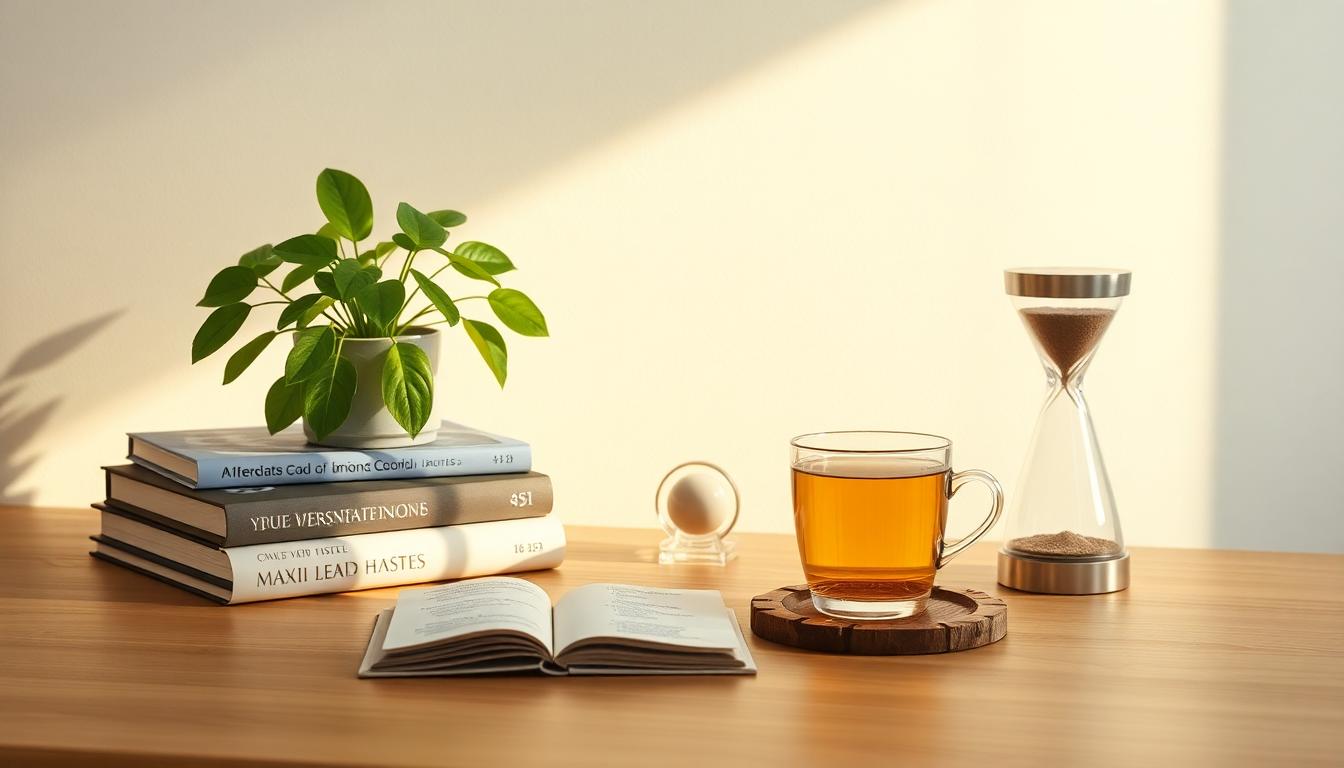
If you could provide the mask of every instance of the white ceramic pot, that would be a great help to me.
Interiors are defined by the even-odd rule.
[[[410,343],[422,349],[428,357],[431,371],[435,371],[435,389],[434,404],[424,428],[416,437],[410,437],[384,406],[381,388],[381,375],[386,353],[392,343],[387,339],[368,339],[348,338],[343,342],[341,355],[354,365],[357,377],[356,390],[349,415],[342,425],[319,441],[305,420],[304,430],[309,442],[327,446],[366,449],[382,449],[424,444],[435,441],[441,421],[437,416],[438,396],[438,380],[437,375],[441,335],[437,329],[416,327],[397,337],[397,341]]]

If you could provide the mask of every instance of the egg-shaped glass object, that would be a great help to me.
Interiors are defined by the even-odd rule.
[[[705,462],[688,462],[677,467],[667,474],[658,487],[655,503],[659,524],[670,535],[660,544],[659,563],[703,563],[724,565],[735,556],[733,543],[725,538],[737,520],[740,505],[737,487],[721,468]]]

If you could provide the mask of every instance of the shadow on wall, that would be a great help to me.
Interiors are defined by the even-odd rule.
[[[33,501],[34,490],[20,488],[23,477],[36,461],[38,457],[30,447],[39,433],[50,421],[62,402],[61,396],[43,398],[34,390],[38,385],[33,376],[66,358],[117,320],[126,310],[118,309],[76,324],[37,340],[17,354],[0,375],[0,446],[4,446],[0,462],[0,503],[27,505]],[[37,405],[21,405],[25,400],[40,400]]]
[[[1344,311],[1339,292],[1344,288],[1344,122],[1344,51],[1337,43],[1344,32],[1344,4],[1321,0],[1288,4],[1230,2],[1226,12],[1219,301],[1215,479],[1213,546],[1250,549],[1344,552],[1344,524],[1336,491],[1344,429],[1344,340]]]

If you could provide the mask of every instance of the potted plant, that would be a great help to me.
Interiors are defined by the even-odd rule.
[[[213,308],[192,341],[192,364],[218,351],[236,335],[256,307],[279,306],[276,326],[242,345],[226,362],[222,383],[232,383],[277,337],[293,337],[284,372],[271,386],[265,398],[266,425],[273,435],[301,418],[309,441],[339,447],[384,448],[426,443],[435,439],[439,422],[434,416],[434,377],[440,349],[440,325],[463,328],[502,388],[507,376],[507,346],[499,331],[489,323],[461,316],[459,302],[484,301],[506,327],[524,336],[548,336],[547,322],[538,307],[522,292],[501,286],[498,277],[516,268],[499,248],[475,240],[447,248],[448,230],[464,223],[467,217],[454,210],[421,211],[403,202],[396,209],[397,232],[387,241],[372,243],[373,207],[367,188],[350,173],[327,168],[316,178],[317,201],[327,221],[319,230],[253,249],[214,276],[197,306]],[[486,286],[480,293],[453,298],[435,279],[447,269]],[[287,264],[289,271],[278,281],[273,273]],[[257,290],[265,291],[262,301],[247,302]]]

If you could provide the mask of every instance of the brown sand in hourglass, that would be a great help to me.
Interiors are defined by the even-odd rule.
[[[1039,534],[1010,540],[1007,545],[1009,549],[1035,555],[1051,557],[1092,557],[1114,555],[1121,553],[1121,546],[1111,539],[1081,535],[1068,530],[1054,534]]]
[[[1115,309],[1042,307],[1019,310],[1027,325],[1038,341],[1044,353],[1058,368],[1065,379],[1077,364],[1090,353],[1107,329],[1115,313]],[[1011,549],[1040,556],[1067,557],[1092,557],[1118,554],[1121,546],[1108,539],[1086,536],[1069,531],[1062,531],[1055,534],[1040,534],[1011,540],[1007,545]]]
[[[1046,356],[1054,363],[1066,378],[1076,364],[1092,350],[1105,332],[1115,313],[1115,309],[1039,307],[1020,310],[1020,314],[1039,343]]]

